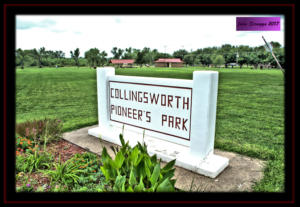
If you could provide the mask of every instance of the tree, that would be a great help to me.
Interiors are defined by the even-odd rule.
[[[248,62],[249,64],[254,66],[255,70],[260,62],[260,60],[257,54],[258,53],[251,53],[249,56],[249,61]]]
[[[112,55],[113,53],[113,59],[117,53],[117,49],[119,49],[117,47],[113,47],[111,51]]]
[[[274,53],[277,58],[279,62],[282,67],[282,68],[286,68],[285,65],[285,55],[284,48],[276,48],[275,50],[274,48]],[[276,66],[277,68],[277,63]]]
[[[106,58],[108,54],[104,51],[103,50],[100,54],[99,52],[99,63],[102,67],[107,61],[107,59]]]
[[[249,61],[248,58],[249,60],[248,56],[245,56],[243,55],[238,58],[238,63],[240,66],[240,68],[243,68],[241,67]]]
[[[38,61],[40,62],[39,65],[40,69],[43,65],[43,60],[46,56],[47,58],[47,53],[45,47],[41,47],[38,52],[40,56],[40,60]]]
[[[162,53],[158,52],[154,54],[154,59],[156,60],[160,58],[172,58],[172,55],[171,55],[167,53]]]
[[[97,66],[100,62],[100,53],[99,49],[95,48],[93,48],[91,49],[86,52],[85,53],[85,57],[88,61],[89,66],[94,68],[98,67]]]
[[[209,54],[200,54],[198,55],[197,55],[199,60],[202,65],[208,66],[213,63],[212,62],[212,61]]]
[[[144,57],[143,59],[144,53],[142,51],[138,51],[137,54],[136,61],[135,62],[140,65],[141,68],[144,62]]]
[[[204,54],[211,54],[216,53],[217,49],[217,47],[206,47],[208,48],[203,48],[203,50],[202,50]]]
[[[79,67],[79,57],[80,53],[79,48],[76,48],[73,53],[73,51],[70,51],[71,57],[72,58],[73,58],[77,67]]]
[[[230,53],[226,53],[223,55],[225,62],[225,66],[227,69],[227,64],[236,62],[236,58],[238,58],[236,56],[237,54],[233,52],[228,52]]]
[[[240,46],[236,47],[237,51],[242,52],[240,53],[248,52],[252,52],[253,49],[250,47],[246,45],[238,45]]]
[[[173,56],[173,57],[177,58],[181,58],[179,59],[183,60],[184,56],[188,54],[188,51],[183,49],[179,49],[181,50],[174,51]]]
[[[277,48],[281,48],[281,44],[279,42],[275,42],[271,41],[270,43],[274,49]]]
[[[132,49],[130,46],[129,48],[125,48],[125,51],[123,55],[123,59],[132,59],[132,54],[133,56]]]
[[[261,51],[257,52],[257,55],[260,61],[258,62],[265,64],[269,63],[268,57],[269,53],[264,50],[265,51]]]
[[[129,48],[125,48],[125,52],[123,54],[122,59],[136,59],[137,55],[136,49],[134,49],[130,47]]]
[[[21,69],[24,69],[24,64],[26,56],[25,50],[24,52],[23,50],[19,48],[19,49],[16,50],[16,56],[19,60],[20,61]]]
[[[112,48],[111,52],[113,55],[113,59],[120,59],[124,51],[124,50],[119,48],[119,50],[117,47],[113,47],[113,50]]]
[[[36,60],[37,64],[38,67],[41,68],[42,68],[42,55],[44,51],[44,48],[40,48],[39,50],[34,49],[30,51],[30,55]]]
[[[265,50],[265,49],[264,45],[260,45],[262,46],[255,47],[254,46],[253,51],[258,52],[264,52]]]
[[[192,54],[188,54],[183,57],[183,61],[184,61],[186,65],[193,65],[194,63],[194,55]]]
[[[65,53],[63,51],[59,50],[60,51],[55,51],[54,53],[54,57],[57,59],[56,64],[57,65],[61,63],[61,59],[65,57]]]
[[[229,44],[226,44],[222,45],[220,49],[222,53],[226,53],[231,52],[234,47],[235,46],[233,46]]]
[[[155,57],[157,54],[157,50],[151,51],[151,49],[146,47],[144,47],[143,50],[137,50],[136,60],[135,62],[141,66],[144,64],[153,64],[154,59],[155,61]]]
[[[48,66],[49,65],[48,60],[48,58],[51,58],[51,52],[53,51],[49,51],[45,50],[44,53],[45,62],[44,65]]]
[[[214,59],[213,57],[213,64],[217,67],[225,63],[225,60],[223,56],[221,55],[216,55]]]
[[[143,57],[143,62],[146,64],[152,65],[154,60],[153,59],[153,54],[150,52],[146,53],[145,53]]]
[[[285,68],[285,64],[284,49],[282,48],[273,48],[274,55],[276,56],[279,63],[283,68]],[[278,68],[277,62],[276,61],[270,52],[269,53],[268,51],[267,56],[264,62],[267,64],[271,64],[272,67],[277,68]]]
[[[198,63],[200,62],[199,56],[195,55],[197,54],[190,53],[186,55],[185,55],[183,59],[186,65],[190,65],[193,66]]]
[[[149,65],[153,64],[154,59],[154,55],[151,50],[150,48],[144,47],[142,51],[143,55],[142,60],[143,58],[142,62],[145,64],[149,64]]]
[[[193,55],[192,54],[188,54],[184,56],[183,60],[186,65],[192,65],[193,63]]]

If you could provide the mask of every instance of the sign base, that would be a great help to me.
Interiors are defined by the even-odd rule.
[[[186,146],[178,144],[161,139],[155,138],[148,135],[143,136],[143,134],[130,130],[124,129],[123,133],[123,137],[126,143],[128,140],[131,147],[135,146],[138,142],[142,143],[146,143],[149,155],[157,154],[157,158],[161,158],[162,161],[167,162],[176,159],[175,165],[192,171],[206,176],[212,178],[216,177],[228,166],[229,162],[228,158],[213,154],[212,150],[204,159],[199,157],[192,154],[189,146]],[[121,146],[119,136],[122,132],[122,128],[116,126],[112,126],[102,127],[104,126],[93,128],[88,130],[88,134],[102,139],[103,140],[116,144]]]

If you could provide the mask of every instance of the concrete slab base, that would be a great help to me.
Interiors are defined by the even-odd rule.
[[[175,187],[188,192],[252,192],[252,186],[263,177],[263,169],[265,165],[265,161],[237,154],[237,153],[223,151],[216,149],[214,151],[215,155],[219,155],[230,160],[229,165],[214,179],[210,178],[180,167],[176,166],[174,179],[176,179]],[[94,153],[101,155],[103,147],[106,148],[110,156],[114,159],[115,156],[110,147],[118,145],[98,139],[94,136],[88,135],[88,130],[96,127],[99,125],[95,125],[86,127],[69,132],[63,133],[63,139]],[[162,167],[167,163],[162,162]]]
[[[167,162],[176,159],[175,165],[192,171],[206,176],[211,178],[215,178],[220,173],[228,166],[229,162],[228,158],[213,154],[212,151],[207,157],[203,159],[195,155],[191,154],[189,147],[164,140],[145,135],[143,139],[143,134],[134,131],[128,130],[124,130],[123,133],[125,142],[129,142],[130,146],[135,146],[138,142],[142,143],[145,142],[147,146],[148,152],[151,155],[156,154],[162,161]],[[119,137],[119,134],[122,133],[122,128],[114,126],[108,127],[99,127],[93,128],[88,130],[88,134],[102,139],[109,142],[119,145],[121,145]]]

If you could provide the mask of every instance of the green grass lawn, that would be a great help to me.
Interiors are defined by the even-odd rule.
[[[254,186],[254,191],[280,192],[284,191],[284,80],[282,72],[278,70],[225,69],[212,69],[219,71],[219,85],[218,96],[215,147],[224,150],[231,151],[268,161],[265,170],[264,178]],[[87,68],[64,67],[66,68],[33,68],[17,69],[16,76],[16,119],[18,123],[28,120],[48,118],[60,118],[64,124],[64,131],[68,131],[97,123],[96,70]],[[192,68],[138,68],[116,69],[116,75],[127,75],[170,78],[191,79],[193,70],[205,70],[205,68]]]

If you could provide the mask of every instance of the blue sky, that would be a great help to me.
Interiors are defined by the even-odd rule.
[[[281,15],[281,31],[236,31],[236,17],[245,15],[168,15],[161,16],[157,15],[72,15],[18,15],[16,18],[16,48],[28,49],[44,47],[48,50],[63,50],[68,58],[70,55],[70,51],[80,47],[82,57],[85,51],[95,47],[101,50],[104,50],[111,56],[110,52],[113,47],[124,48],[131,47],[141,49],[145,47],[155,48],[162,52],[172,53],[176,50],[181,49],[185,49],[189,51],[205,47],[220,46],[224,44],[258,46],[263,44],[262,35],[269,41],[276,41],[284,46],[284,17]]]

